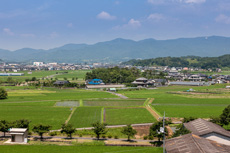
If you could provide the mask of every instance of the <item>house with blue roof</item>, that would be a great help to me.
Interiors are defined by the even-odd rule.
[[[105,83],[100,79],[88,79],[88,81],[87,79],[85,83],[89,85],[104,85]]]

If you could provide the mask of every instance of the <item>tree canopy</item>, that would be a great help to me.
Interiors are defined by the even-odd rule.
[[[66,133],[68,137],[72,138],[72,134],[76,132],[76,130],[73,126],[72,124],[62,124],[61,133]]]
[[[135,68],[128,69],[126,68],[113,67],[115,68],[100,68],[92,70],[92,72],[87,72],[86,75],[85,79],[99,79],[103,80],[104,83],[129,83],[133,82],[136,78],[141,76],[141,71]]]
[[[122,128],[124,129],[121,130],[121,134],[122,133],[128,136],[128,141],[130,141],[130,137],[132,137],[138,132],[134,129],[133,128],[130,124],[128,125]]]
[[[4,137],[5,137],[5,133],[8,132],[9,129],[11,125],[8,121],[4,120],[0,120],[0,131],[4,133]]]
[[[95,133],[98,140],[100,139],[100,135],[105,134],[107,133],[106,126],[108,124],[97,122],[92,124],[94,133]]]
[[[38,133],[41,138],[42,140],[43,138],[43,134],[47,132],[49,132],[49,131],[51,128],[51,126],[49,125],[37,124],[39,125],[35,125],[32,130],[33,132]]]
[[[2,88],[0,88],[0,101],[2,99],[6,99],[8,95],[6,90]]]
[[[230,54],[226,54],[228,55],[225,55],[217,57],[204,57],[194,56],[176,57],[162,57],[149,59],[139,60],[134,59],[126,62],[121,63],[127,65],[142,66],[161,66],[180,67],[200,67],[204,69],[213,68],[229,67],[230,63]]]

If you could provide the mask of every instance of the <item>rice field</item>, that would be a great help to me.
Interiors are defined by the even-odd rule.
[[[124,125],[129,124],[146,123],[152,123],[156,121],[156,119],[144,108],[106,108],[105,111],[105,115],[104,119],[107,124],[112,125]]]
[[[88,127],[92,127],[92,123],[94,123],[98,121],[101,122],[101,115],[102,107],[78,107],[73,114],[69,122],[69,123],[73,124],[73,126],[77,128]]]
[[[43,124],[51,125],[53,130],[54,129],[60,129],[61,125],[61,124],[65,123],[66,118],[67,119],[71,112],[69,108],[59,107],[57,107],[49,106],[50,105],[55,103],[51,102],[47,102],[48,105],[44,104],[46,103],[34,102],[36,103],[15,103],[5,104],[7,103],[0,104],[0,120],[4,120],[11,121],[22,119],[26,119],[31,121],[30,125],[31,127],[36,124],[42,123]]]
[[[143,105],[145,101],[145,99],[131,99],[125,100],[127,99],[110,100],[106,100],[100,99],[101,100],[97,100],[91,101],[93,100],[88,100],[84,101],[84,106],[96,106],[111,107],[128,107],[143,106]]]
[[[97,146],[73,146],[69,146],[49,145],[23,145],[1,145],[0,147],[1,153],[42,153],[62,153],[66,152],[71,153],[102,153],[121,152],[128,152],[137,153],[141,152],[150,153],[158,153],[163,151],[164,150],[160,147],[138,147],[112,146],[105,146],[101,145]]]

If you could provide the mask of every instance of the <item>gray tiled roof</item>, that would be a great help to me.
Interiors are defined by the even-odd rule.
[[[225,145],[219,144],[215,142],[198,136],[193,134],[188,134],[174,138],[166,140],[166,149],[167,153],[225,153],[229,152],[230,148],[230,147]]]
[[[188,122],[189,123],[184,123],[184,126],[194,134],[198,135],[199,136],[205,135],[211,133],[217,133],[223,135],[227,137],[230,137],[230,132],[226,131],[225,129],[218,125],[211,122],[207,121],[203,119],[196,119],[196,120]]]

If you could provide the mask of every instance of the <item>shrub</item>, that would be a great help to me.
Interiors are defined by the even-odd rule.
[[[155,138],[152,136],[147,137],[150,139],[148,140],[153,140]]]
[[[5,89],[1,88],[0,89],[0,99],[6,99],[7,97],[7,93]]]
[[[57,134],[57,132],[55,131],[51,132],[48,134],[51,136],[56,136]]]
[[[108,138],[112,138],[112,135],[108,135]]]
[[[144,136],[143,139],[146,140],[148,139],[148,136]]]
[[[114,139],[118,139],[119,138],[116,134],[114,137]]]
[[[79,134],[79,137],[82,137],[83,135],[84,134]]]
[[[106,135],[101,135],[103,136],[101,137],[105,139],[106,137]]]

